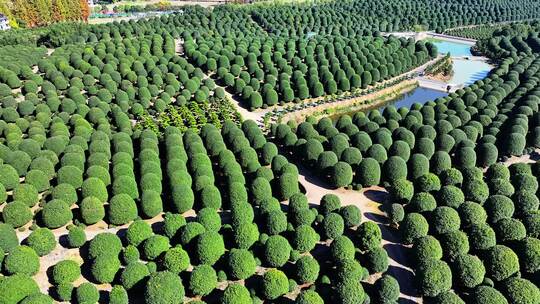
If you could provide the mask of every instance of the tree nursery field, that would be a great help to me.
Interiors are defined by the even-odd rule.
[[[540,141],[540,2],[533,0],[341,0],[274,3],[230,4],[207,8],[189,5],[179,12],[146,19],[91,25],[80,22],[62,22],[36,28],[0,30],[0,304],[97,303],[128,304],[222,303],[227,304],[276,303],[319,304],[419,303],[436,304],[540,304],[540,162],[536,162]],[[303,122],[277,121],[266,128],[242,115],[343,94],[393,85],[401,76],[442,57],[433,42],[400,37],[391,32],[430,31],[477,40],[472,52],[488,57],[494,68],[487,77],[437,99],[403,108],[387,107],[337,117],[309,116]],[[351,193],[363,195],[362,201],[347,201]],[[378,206],[378,217],[369,210],[374,200]],[[321,199],[309,199],[322,188]]]

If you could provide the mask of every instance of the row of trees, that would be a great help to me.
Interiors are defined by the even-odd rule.
[[[31,28],[45,26],[58,22],[71,21],[87,21],[90,13],[90,9],[86,0],[77,0],[73,1],[61,0],[36,0],[32,1],[12,0],[3,0],[3,3],[0,3],[0,13],[4,14],[10,18],[13,25]]]

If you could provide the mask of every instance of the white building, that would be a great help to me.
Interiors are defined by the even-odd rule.
[[[0,15],[0,30],[9,30],[11,28],[9,24],[9,21],[5,15],[1,14]]]

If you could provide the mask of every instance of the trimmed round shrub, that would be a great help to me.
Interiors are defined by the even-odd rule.
[[[143,243],[142,251],[144,256],[147,260],[151,260],[151,261],[156,259],[170,248],[169,240],[167,237],[160,235],[152,235],[147,238]]]
[[[388,190],[389,194],[391,195],[392,199],[399,203],[406,203],[410,201],[414,193],[414,188],[413,183],[405,179],[401,179],[393,181]]]
[[[415,187],[417,191],[424,192],[429,192],[436,191],[440,190],[441,186],[441,184],[440,180],[438,176],[432,173],[428,173],[419,177],[415,180]]]
[[[222,295],[221,300],[221,304],[252,304],[252,300],[248,289],[240,284],[229,284],[225,289]]]
[[[66,225],[72,220],[73,216],[72,212],[68,204],[61,200],[51,200],[44,206],[41,212],[41,216],[42,220],[46,227],[53,229],[61,227]]]
[[[352,227],[357,226],[360,224],[362,216],[360,210],[357,206],[353,205],[348,205],[341,208],[339,212],[341,215],[344,221],[346,227]]]
[[[106,233],[101,233],[97,235],[90,241],[88,250],[88,254],[90,258],[95,258],[102,255],[107,255],[118,256],[122,249],[122,243],[119,237],[112,233],[104,232]]]
[[[267,213],[266,212],[265,221],[265,231],[270,235],[274,235],[279,234],[283,232],[287,229],[287,218],[285,214],[280,210],[273,210]]]
[[[330,246],[330,252],[331,256],[334,261],[339,261],[349,259],[354,259],[356,249],[352,241],[348,237],[344,236],[340,236],[333,240]]]
[[[390,183],[394,182],[400,179],[406,179],[407,175],[407,165],[404,159],[398,156],[390,156],[384,163],[383,167],[384,179]]]
[[[83,182],[83,172],[78,168],[74,166],[68,165],[69,166],[64,166],[59,169],[57,173],[57,180],[58,184],[61,184],[66,183],[71,185],[75,188],[79,188],[82,186]]]
[[[398,281],[393,277],[389,275],[385,274],[378,279],[375,283],[374,294],[374,300],[378,303],[397,303],[400,293],[400,287]]]
[[[488,286],[480,285],[475,288],[470,294],[468,300],[472,304],[508,304],[508,302],[504,296],[497,290],[492,287]]]
[[[336,287],[336,295],[338,303],[363,303],[365,299],[366,295],[360,282],[358,281],[353,281],[345,283],[339,283]]]
[[[338,196],[334,194],[326,194],[320,199],[320,204],[318,209],[320,214],[321,214],[325,216],[331,213],[332,212],[337,211],[341,206],[341,202]]]
[[[104,219],[105,215],[105,207],[102,201],[95,197],[90,196],[83,199],[79,206],[79,210],[82,220],[85,224],[90,225],[94,224]]]
[[[487,219],[487,214],[483,207],[480,204],[472,202],[466,202],[461,204],[458,209],[461,221],[463,227],[471,227],[469,226],[485,223]]]
[[[286,173],[282,175],[281,175],[278,180],[278,194],[279,198],[283,201],[288,199],[294,194],[299,192],[298,180],[296,176],[290,173]]]
[[[430,223],[430,227],[432,228],[434,232],[438,234],[442,234],[458,230],[461,223],[459,215],[457,211],[450,207],[442,206],[436,208],[431,215]]]
[[[210,294],[216,287],[218,282],[217,275],[215,271],[211,266],[207,265],[201,265],[195,267],[191,273],[189,281],[188,289],[195,295],[204,296]]]
[[[388,268],[388,255],[385,249],[381,247],[377,247],[369,250],[364,254],[363,259],[365,266],[371,274],[376,273],[380,273],[385,272]]]
[[[164,216],[163,228],[165,235],[171,239],[176,236],[179,229],[185,225],[186,225],[186,220],[181,214],[167,213]]]
[[[139,261],[140,259],[140,253],[138,248],[132,245],[127,245],[122,251],[122,260],[125,265],[128,264]]]
[[[517,255],[509,248],[505,246],[501,245],[495,245],[487,251],[486,256],[484,260],[484,264],[486,268],[487,274],[489,277],[496,281],[501,281],[506,279],[513,275],[519,271],[519,260]]]
[[[162,264],[165,269],[171,272],[175,273],[179,273],[183,271],[187,270],[190,264],[190,259],[188,254],[182,247],[178,246],[168,250],[163,256],[162,260]]]
[[[440,178],[442,185],[446,186],[447,185],[452,185],[456,186],[457,185],[461,185],[463,181],[463,177],[462,172],[455,168],[451,168],[442,172]]]
[[[502,219],[494,224],[494,228],[496,233],[498,242],[502,243],[506,243],[514,241],[518,241],[526,237],[526,229],[524,225],[519,220],[511,218]]]
[[[29,184],[20,184],[14,189],[13,194],[13,199],[14,201],[18,201],[24,203],[29,207],[33,207],[38,201],[39,200],[38,196],[38,192],[35,187]]]
[[[4,268],[6,274],[10,275],[17,274],[22,274],[32,276],[36,274],[39,270],[40,262],[39,257],[35,251],[31,248],[27,246],[18,246],[11,251],[6,257],[3,264]]]
[[[256,268],[256,262],[252,254],[248,250],[244,249],[240,249],[232,248],[228,255],[227,262],[228,268],[232,278],[239,280],[247,279],[248,278],[255,274]]]
[[[486,271],[484,266],[482,262],[478,257],[471,255],[464,254],[466,255],[460,255],[455,258],[452,264],[452,267],[454,271],[453,274],[456,280],[460,286],[468,288],[472,288],[482,283],[484,279],[484,276]]]
[[[532,274],[540,270],[540,242],[537,238],[527,237],[519,242],[517,248],[518,256],[519,254],[521,268],[524,272]]]
[[[408,206],[413,211],[423,213],[423,212],[432,211],[437,207],[437,203],[434,197],[430,193],[422,192],[417,192],[412,197]]]
[[[34,294],[27,297],[21,302],[19,303],[24,304],[51,304],[53,303],[53,299],[48,295],[47,295],[39,293],[38,294]]]
[[[463,192],[465,195],[465,199],[483,204],[489,196],[489,188],[487,184],[483,180],[477,179],[472,180],[464,183]]]
[[[38,228],[32,232],[25,241],[25,244],[32,248],[40,256],[44,256],[50,253],[56,246],[56,240],[54,235],[49,229],[45,228]]]
[[[510,218],[514,213],[514,204],[510,198],[500,195],[493,195],[488,198],[484,205],[484,207],[487,213],[489,221],[493,223],[505,218]]]
[[[118,194],[111,198],[110,203],[109,201],[108,218],[110,223],[116,225],[122,225],[127,223],[133,220],[138,216],[136,203],[134,201],[129,195],[125,194]]]
[[[347,162],[340,162],[329,168],[329,181],[332,187],[337,188],[344,187],[351,184],[353,177],[353,173],[352,168]]]
[[[526,139],[524,135],[519,133],[510,133],[506,139],[506,145],[504,146],[506,155],[514,155],[518,156],[522,155],[526,145]]]
[[[422,237],[427,235],[429,230],[429,226],[427,221],[421,214],[415,213],[408,213],[400,225],[400,232],[401,232],[404,244],[412,244],[416,238]]]
[[[399,223],[404,219],[405,213],[403,206],[403,205],[395,203],[392,203],[386,212],[389,219],[393,224]]]
[[[212,231],[207,231],[198,236],[196,241],[195,248],[195,252],[197,260],[199,264],[205,264],[212,265],[216,263],[225,252],[225,247],[223,239],[221,235],[216,232]]]
[[[141,287],[146,277],[150,275],[148,268],[145,264],[138,262],[132,262],[125,267],[122,271],[120,277],[120,282],[125,289],[128,290]]]
[[[90,196],[95,197],[101,201],[102,202],[106,202],[108,198],[108,193],[105,185],[100,179],[93,177],[92,179],[92,177],[85,180],[82,185],[82,194],[83,198],[90,197]]]
[[[376,159],[370,158],[364,158],[360,163],[356,171],[356,175],[355,176],[358,183],[365,187],[376,185],[380,184],[381,173],[381,169]]]
[[[291,251],[291,247],[287,239],[282,236],[278,235],[273,235],[275,236],[270,236],[264,245],[263,254],[264,260],[267,265],[271,267],[281,267],[286,264],[290,257]]]
[[[109,294],[109,303],[112,304],[128,304],[129,300],[128,294],[126,290],[121,286],[120,285],[116,285],[114,286],[113,286]]]
[[[64,301],[71,301],[74,288],[73,284],[61,284],[55,287],[55,293],[59,300]]]
[[[430,259],[434,259],[438,260],[442,259],[443,255],[443,251],[439,240],[434,237],[430,235],[427,235],[414,240],[412,252],[416,262],[421,263],[426,260]]]
[[[70,206],[76,203],[78,199],[77,193],[75,189],[71,184],[63,183],[64,184],[60,184],[53,188],[52,193],[52,198],[61,200],[65,202]]]
[[[318,262],[313,257],[309,256],[302,256],[297,260],[295,264],[296,276],[297,282],[301,284],[312,283],[316,281],[319,275],[320,267]]]
[[[468,234],[471,246],[472,249],[477,250],[486,250],[496,245],[496,236],[495,232],[489,225],[484,223],[485,224],[480,224],[474,225],[469,228],[469,232]]]
[[[287,276],[281,271],[276,269],[270,269],[264,274],[262,278],[261,293],[265,299],[274,300],[283,295],[287,293],[289,289],[289,284]]]
[[[54,283],[58,285],[63,284],[72,283],[79,278],[81,274],[81,270],[79,264],[72,260],[63,260],[54,265],[52,271],[52,279]]]
[[[84,282],[75,289],[75,294],[74,296],[78,304],[79,303],[97,303],[99,299],[99,292],[95,286],[91,283],[87,282]]]
[[[540,290],[535,284],[528,280],[521,278],[514,277],[509,279],[502,284],[502,289],[503,293],[509,301],[511,303],[524,303],[529,304],[538,303],[540,296]]]
[[[450,207],[455,208],[457,209],[465,200],[465,196],[461,190],[461,189],[455,186],[449,185],[445,186],[443,186],[439,192],[437,194],[438,200],[442,205]]]
[[[19,201],[15,201],[5,205],[2,211],[2,215],[3,221],[7,224],[11,225],[12,227],[17,228],[23,226],[32,220],[33,216],[31,209],[24,203]]]
[[[146,222],[141,220],[137,220],[131,223],[126,232],[126,237],[127,243],[136,246],[138,246],[153,235],[152,227]]]
[[[361,224],[358,228],[356,233],[358,242],[358,246],[361,250],[365,251],[374,249],[380,246],[382,238],[382,234],[380,228],[376,223],[369,221],[370,222],[365,222]]]
[[[218,188],[212,185],[209,185],[202,189],[200,195],[201,207],[204,208],[209,207],[207,208],[219,209],[221,206],[221,195]]]
[[[321,297],[316,291],[310,289],[304,290],[302,290],[295,300],[295,304],[324,304],[324,300]]]
[[[159,272],[151,274],[145,286],[144,296],[147,304],[179,304],[183,302],[183,298],[185,294],[184,287],[179,276],[167,271]]]
[[[69,230],[68,234],[68,243],[70,248],[79,248],[83,246],[86,242],[86,236],[84,228],[78,226],[74,226],[67,229]]]
[[[2,301],[5,303],[20,303],[24,299],[29,296],[36,294],[40,292],[40,290],[37,284],[30,276],[21,274],[17,274],[15,275],[2,277],[0,281],[0,293],[2,296]]]
[[[429,259],[420,264],[416,273],[417,275],[417,280],[421,294],[424,296],[434,297],[451,289],[452,285],[452,273],[449,266],[443,261]]]
[[[449,232],[442,235],[440,237],[444,255],[449,261],[453,261],[453,259],[459,255],[468,253],[470,248],[469,241],[467,235],[464,231],[454,230],[456,231]]]
[[[322,234],[328,239],[334,239],[339,236],[343,234],[345,227],[345,225],[343,219],[339,214],[335,213],[330,213],[323,219],[322,226]]]
[[[320,237],[313,228],[309,225],[299,225],[293,233],[291,244],[293,248],[301,253],[308,252],[315,248],[317,242],[319,241]]]
[[[515,207],[515,213],[520,217],[526,216],[531,213],[538,211],[540,205],[540,201],[535,194],[536,191],[517,191],[512,197]]]
[[[515,191],[515,189],[511,182],[505,179],[497,178],[499,179],[494,179],[489,181],[488,184],[490,190],[490,194],[493,195],[502,195],[507,196],[509,197],[513,195]]]
[[[4,165],[0,165],[0,183],[4,186],[7,191],[12,190],[19,185],[19,175],[17,172],[17,170],[10,165],[8,164],[2,164]]]
[[[8,253],[12,251],[14,249],[19,245],[19,241],[15,231],[11,225],[3,223],[0,223],[0,249],[4,251],[2,252]]]
[[[91,267],[91,273],[94,280],[101,284],[106,283],[110,283],[114,280],[116,275],[120,268],[121,264],[118,256],[114,256],[110,254],[105,254],[96,257],[92,262]]]

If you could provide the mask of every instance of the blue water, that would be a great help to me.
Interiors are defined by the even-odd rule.
[[[493,67],[486,62],[480,61],[475,61],[459,59],[453,59],[453,66],[454,74],[449,83],[454,84],[463,84],[466,86],[471,84],[478,80],[486,78]]]
[[[453,57],[472,56],[471,49],[470,51],[471,45],[462,43],[447,41],[437,41],[432,43],[437,47],[439,53],[441,54],[445,54],[449,53]]]
[[[396,99],[387,103],[383,106],[378,109],[382,111],[385,107],[389,105],[393,105],[397,109],[404,107],[409,108],[415,103],[423,104],[429,101],[434,100],[441,97],[447,96],[448,94],[444,92],[427,88],[419,87],[412,91],[407,93]]]

